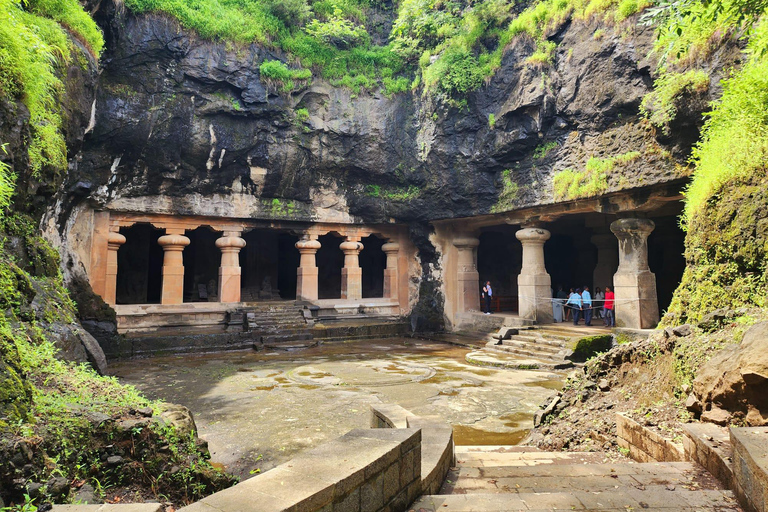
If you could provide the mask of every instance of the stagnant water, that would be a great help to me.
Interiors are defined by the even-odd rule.
[[[369,404],[396,403],[416,414],[439,416],[454,425],[455,444],[517,444],[532,426],[533,413],[561,384],[562,375],[551,372],[482,368],[467,364],[464,359],[467,349],[450,345],[403,338],[391,338],[329,344],[294,352],[275,351],[269,352],[244,351],[199,355],[186,355],[114,363],[109,370],[123,382],[134,385],[150,397],[185,405],[193,411],[200,436],[208,441],[213,461],[242,478],[285,462],[298,452],[339,436],[354,428],[368,428],[370,423]]]

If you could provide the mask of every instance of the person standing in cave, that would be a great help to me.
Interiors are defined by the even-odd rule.
[[[482,290],[482,296],[484,300],[485,306],[485,314],[490,316],[491,312],[491,305],[492,289],[490,281],[486,281],[486,282]]]
[[[603,318],[604,314],[603,313],[604,297],[605,299],[604,293],[602,292],[600,287],[596,287],[595,291],[594,302],[595,307],[594,309],[596,318]]]
[[[592,299],[589,290],[588,286],[584,286],[582,294],[582,309],[584,317],[585,322],[585,326],[591,326],[592,314]]]
[[[570,295],[567,303],[567,307],[571,312],[573,316],[573,324],[578,325],[580,315],[581,311],[581,300],[580,290],[576,290],[574,291],[571,287],[570,291]]]
[[[604,325],[608,327],[615,327],[615,320],[614,311],[615,297],[614,293],[611,288],[606,286],[605,291],[604,318]]]

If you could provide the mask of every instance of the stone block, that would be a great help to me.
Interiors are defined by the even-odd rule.
[[[760,512],[768,512],[768,427],[753,427],[751,428],[730,428],[731,443],[733,448],[733,463],[734,479],[738,485],[737,496],[740,490],[744,496],[739,496],[745,509]]]
[[[393,499],[397,495],[401,488],[400,485],[400,467],[399,462],[395,462],[386,469],[383,474],[383,488],[384,502],[386,503]]]
[[[361,512],[375,512],[381,509],[385,504],[383,487],[384,477],[384,473],[380,472],[377,476],[366,481],[361,488],[360,505]]]
[[[360,512],[361,503],[360,496],[361,495],[360,488],[355,488],[355,489],[343,496],[341,498],[334,502],[333,509],[334,512]]]

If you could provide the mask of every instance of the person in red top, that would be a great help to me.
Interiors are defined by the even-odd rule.
[[[615,320],[614,309],[615,297],[614,293],[610,287],[605,287],[605,301],[604,306],[605,312],[604,325],[610,327],[615,327]]]

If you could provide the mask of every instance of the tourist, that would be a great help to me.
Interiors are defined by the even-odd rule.
[[[610,287],[605,287],[604,320],[604,325],[608,327],[615,327],[615,315],[614,308],[615,302],[614,293]]]
[[[591,326],[592,312],[592,299],[589,290],[588,286],[584,286],[582,294],[582,309],[584,317],[585,322],[585,326]]]
[[[490,316],[491,312],[491,306],[492,290],[490,281],[486,281],[484,288],[483,286],[482,296],[484,300],[485,308],[485,314]]]
[[[595,294],[593,302],[595,314],[597,318],[603,318],[604,293],[602,291],[600,287],[596,287]]]
[[[564,316],[567,315],[567,309],[565,309],[565,305],[567,300],[567,295],[563,289],[562,285],[558,285],[556,296],[553,302],[553,310],[554,318],[555,322],[564,322]]]
[[[578,325],[581,310],[582,302],[580,291],[578,288],[575,292],[571,287],[569,297],[566,306],[571,312],[573,316],[573,321],[574,325]]]

